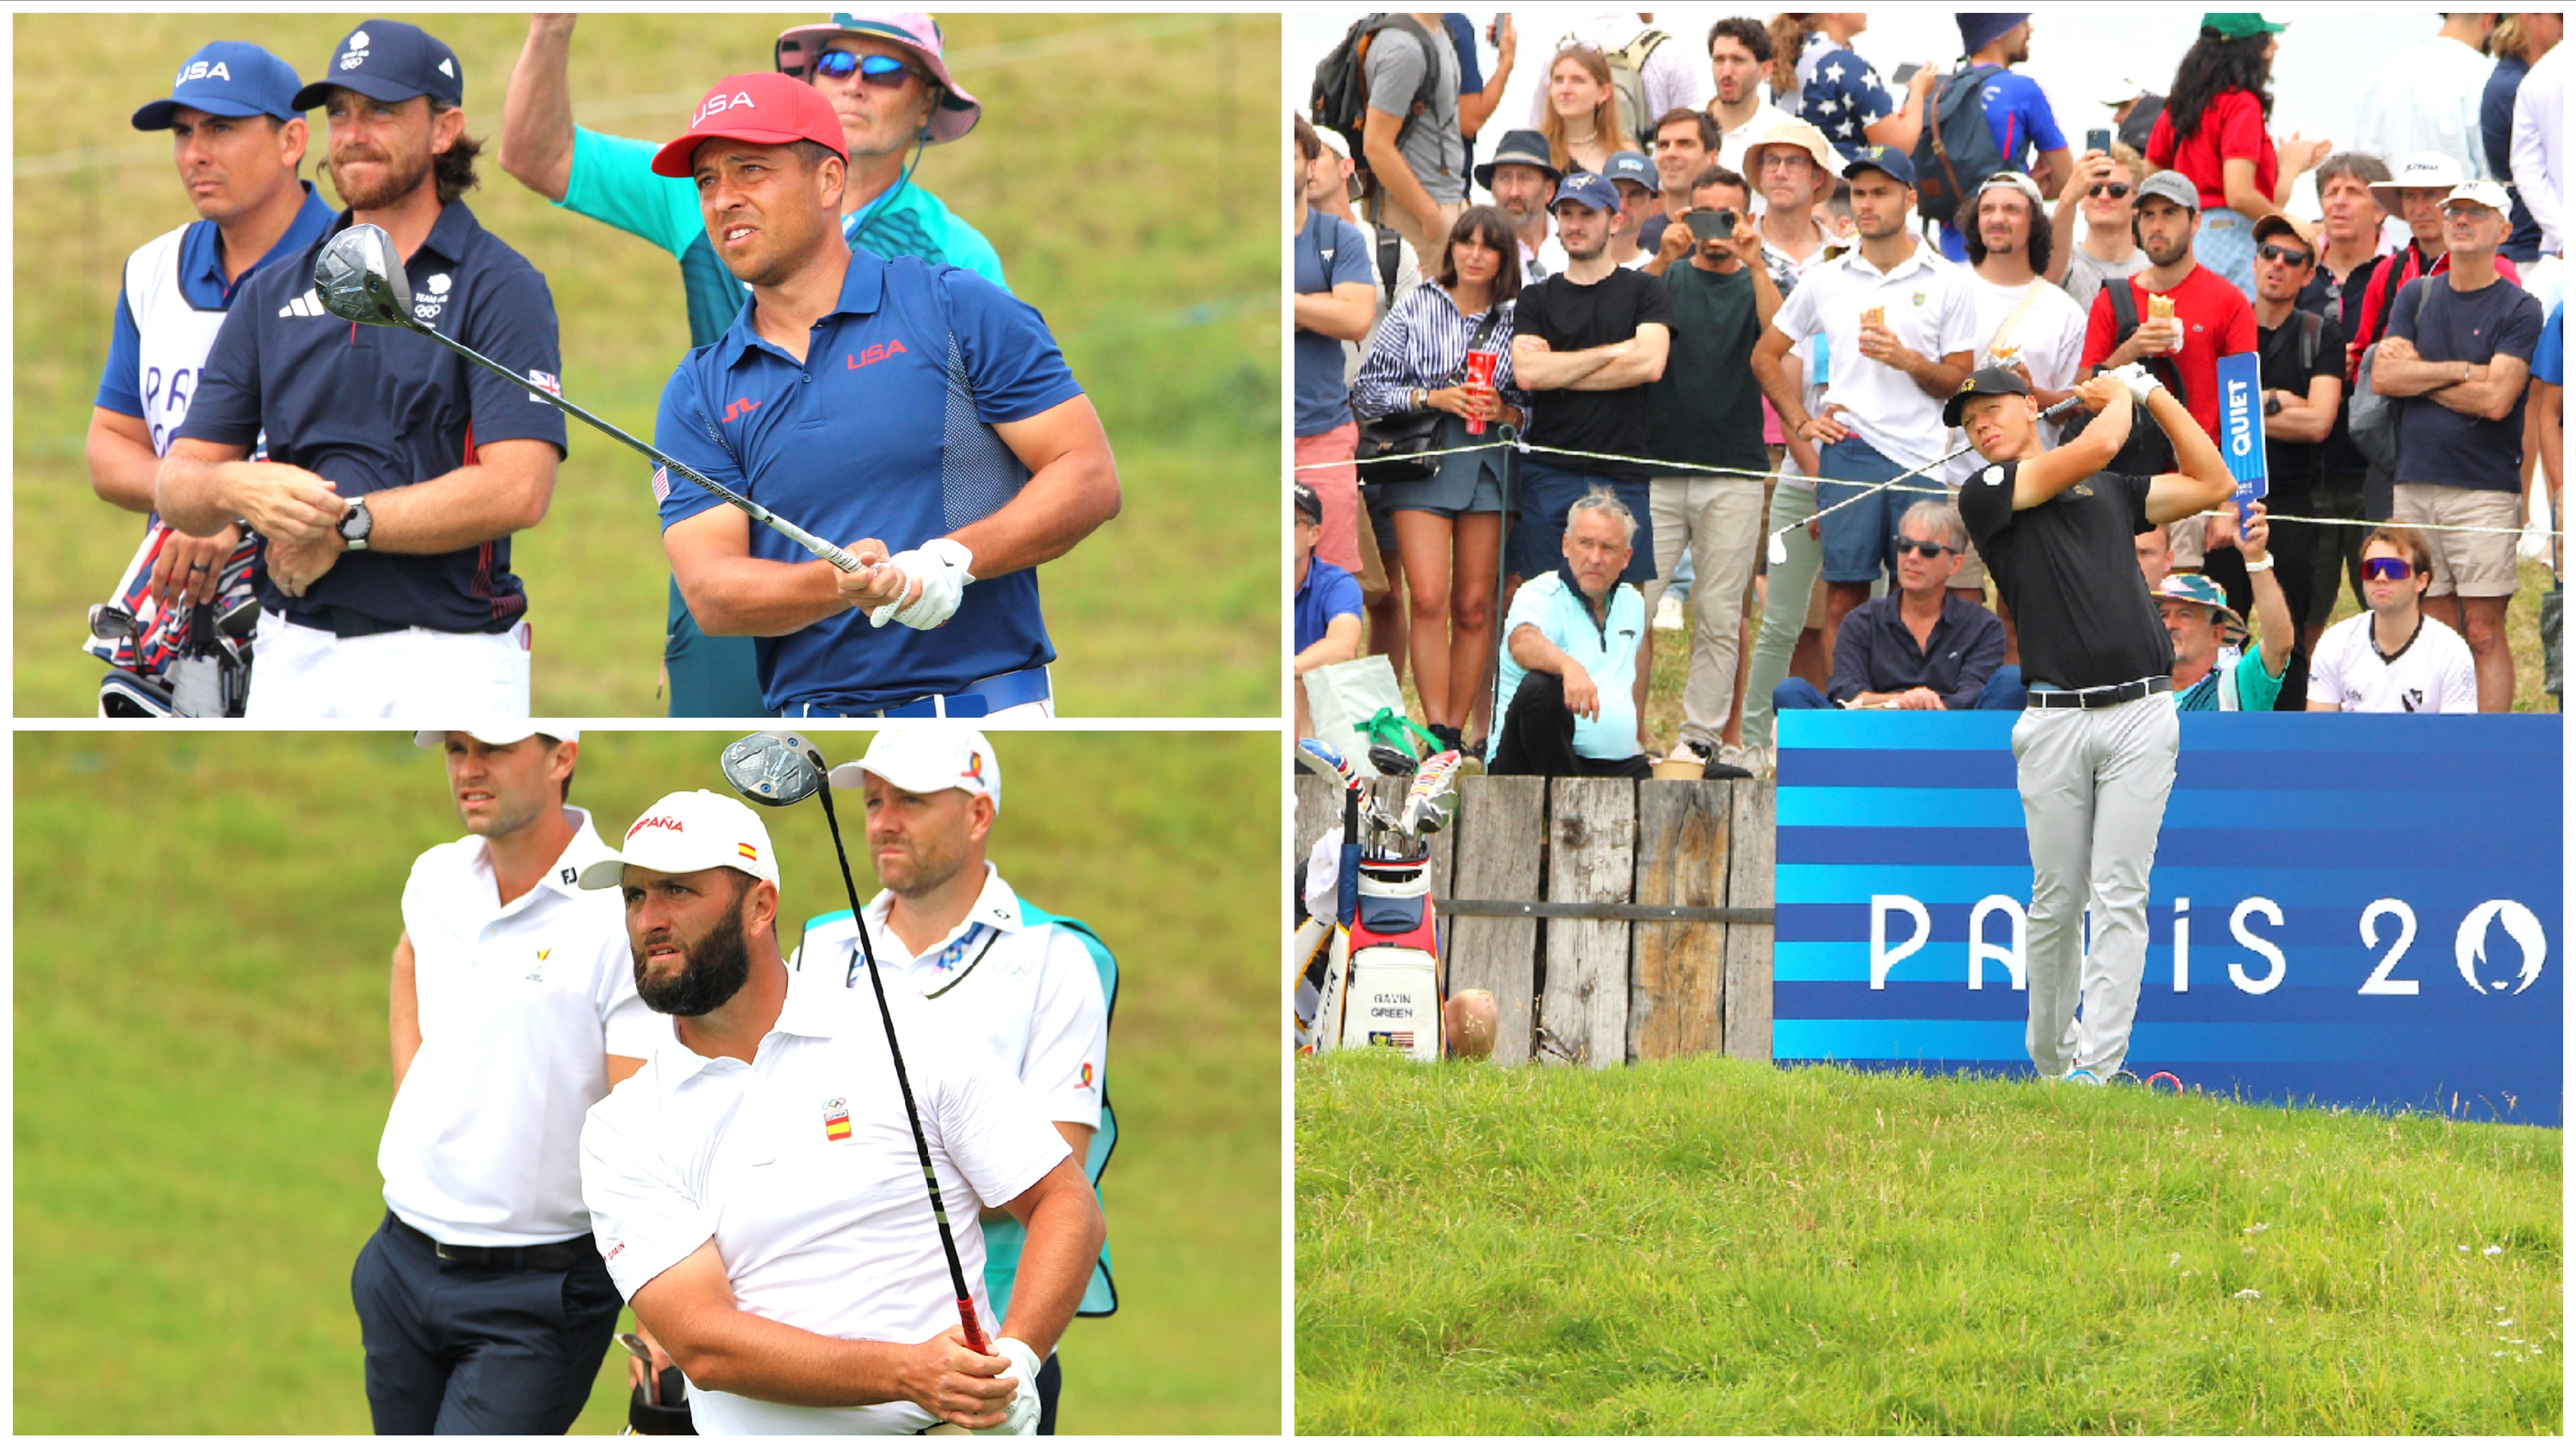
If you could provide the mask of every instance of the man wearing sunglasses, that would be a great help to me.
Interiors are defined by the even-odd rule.
[[[1837,636],[1832,674],[1825,692],[1793,675],[1774,688],[1774,710],[1835,707],[1919,710],[2020,709],[2023,702],[2019,671],[2004,664],[2006,637],[2002,622],[1981,604],[1950,595],[1949,587],[1969,546],[1966,526],[1949,503],[1926,498],[1907,509],[1895,540],[1898,590],[1853,609]]]
[[[2477,682],[2470,647],[2451,628],[2424,614],[2420,604],[2432,578],[2432,555],[2422,534],[2404,527],[2378,527],[2362,546],[2362,595],[2366,610],[2324,631],[2310,666],[2306,707],[2309,712],[2405,713],[2470,713],[2478,708]]]
[[[849,243],[888,259],[911,256],[959,267],[1006,287],[1001,263],[990,242],[911,178],[925,147],[965,137],[980,118],[980,104],[949,79],[940,29],[929,16],[910,12],[855,12],[783,31],[774,44],[776,69],[813,85],[838,114],[850,167],[841,203],[843,232]],[[720,259],[701,218],[692,184],[652,172],[653,143],[603,134],[574,124],[568,72],[574,14],[538,14],[509,83],[497,155],[504,170],[557,205],[643,238],[678,258],[693,348],[718,341],[749,295]],[[765,714],[750,638],[708,636],[690,614],[674,579],[667,610],[665,662],[673,716],[753,716]]]
[[[2267,479],[2267,503],[2282,514],[2316,516],[2327,441],[2335,430],[2343,397],[2343,332],[2334,322],[2296,304],[2318,266],[2319,238],[2315,226],[2278,211],[2255,222],[2252,270]],[[2345,561],[2341,534],[2352,531],[2357,549],[2359,530],[2340,525],[2284,522],[2272,529],[2274,577],[2294,620],[2302,624],[2300,642],[2312,649],[2339,588]],[[2287,690],[2295,711],[2303,698],[2303,680],[2293,680]],[[2251,581],[2259,614],[2262,599],[2262,579]],[[2255,553],[2248,547],[2242,552],[2249,572],[2255,568]]]
[[[2090,149],[2074,162],[2074,177],[2056,205],[2052,219],[2050,262],[2042,274],[2065,289],[2069,297],[2087,314],[2106,281],[2132,277],[2152,264],[2132,233],[2136,187],[2147,171],[2142,156],[2123,143],[2115,142],[2108,153]],[[2079,244],[2074,229],[2080,214],[2085,233]]]

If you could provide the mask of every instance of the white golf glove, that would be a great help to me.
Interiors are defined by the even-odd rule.
[[[914,580],[922,584],[920,596],[910,604],[888,603],[870,611],[870,625],[883,628],[888,619],[922,631],[940,626],[951,617],[961,602],[963,588],[972,582],[972,552],[952,538],[935,538],[920,548],[896,554],[888,561],[904,574],[906,593]]]
[[[1035,1435],[1040,1413],[1040,1397],[1035,1381],[1041,1365],[1041,1359],[1030,1346],[1015,1338],[1001,1338],[993,1344],[993,1354],[1010,1359],[1013,1366],[1008,1375],[1017,1379],[1016,1395],[1002,1424],[994,1428],[976,1431],[984,1435]]]
[[[2109,375],[2119,380],[2131,395],[2134,404],[2141,409],[2146,406],[2151,393],[2163,387],[2162,382],[2141,362],[2134,362],[2110,371]]]

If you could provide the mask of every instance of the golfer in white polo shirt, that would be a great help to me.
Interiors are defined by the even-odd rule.
[[[577,731],[523,721],[497,729],[419,732],[416,744],[444,749],[451,798],[470,835],[422,854],[402,894],[403,934],[394,952],[390,1013],[395,1097],[378,1152],[388,1213],[359,1256],[351,1283],[365,1350],[365,1385],[377,1433],[562,1434],[585,1406],[613,1332],[621,1301],[590,1235],[575,1144],[588,1108],[638,1067],[660,1025],[638,998],[623,919],[614,902],[578,888],[579,871],[610,854],[583,811],[565,803],[580,750]]]
[[[941,1422],[1030,1433],[1039,1413],[1034,1374],[1077,1308],[1103,1240],[1102,1216],[1090,1185],[1034,1098],[982,1052],[954,1049],[905,995],[889,995],[926,1144],[945,1203],[1000,1203],[1027,1232],[1015,1289],[991,1357],[965,1348],[950,1278],[879,1015],[859,993],[790,990],[777,936],[779,868],[761,820],[738,800],[695,790],[665,796],[631,827],[619,854],[584,869],[583,886],[620,889],[638,989],[647,1005],[674,1018],[641,1070],[591,1111],[582,1139],[582,1184],[611,1275],[688,1380],[699,1433],[913,1433]],[[949,1223],[978,1317],[989,1328],[997,1317],[982,1285],[983,1237],[974,1215],[952,1210]]]
[[[947,1038],[980,1045],[1034,1094],[1096,1188],[1117,1134],[1104,1089],[1109,1017],[1118,968],[1104,943],[1082,922],[1049,914],[1019,897],[985,857],[1003,783],[997,757],[983,732],[944,722],[892,725],[875,734],[863,759],[832,770],[834,788],[865,792],[868,855],[883,889],[866,907],[871,944],[891,992],[907,982]],[[870,990],[849,912],[844,909],[809,921],[792,964],[798,988]],[[1007,1312],[1021,1244],[1019,1226],[1007,1213],[985,1208],[986,1288],[999,1311]],[[1115,1312],[1116,1296],[1105,1247],[1080,1309],[1085,1317]],[[1040,1373],[1041,1433],[1053,1433],[1061,1384],[1060,1359],[1051,1353]]]

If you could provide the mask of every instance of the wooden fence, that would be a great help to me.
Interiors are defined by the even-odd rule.
[[[1431,890],[1443,916],[1445,988],[1489,990],[1500,1008],[1494,1061],[1514,1066],[1535,1058],[1603,1066],[1718,1051],[1749,1059],[1770,1060],[1775,786],[1757,781],[1641,781],[1480,775],[1462,780],[1457,815],[1449,831],[1432,837]],[[1300,772],[1296,779],[1296,846],[1300,859],[1342,816],[1334,782]],[[1392,807],[1408,781],[1380,779],[1374,788]]]

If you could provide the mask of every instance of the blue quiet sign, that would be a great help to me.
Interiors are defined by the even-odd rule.
[[[2140,1076],[2168,1070],[2193,1087],[2265,1101],[2403,1108],[2556,1127],[2562,1113],[2561,730],[2557,717],[2184,714],[2179,764],[2151,881],[2148,960],[2129,1064]],[[2009,736],[2017,715],[1795,712],[1780,716],[1773,1056],[1883,1068],[2028,1074],[2020,951],[2031,873]]]

